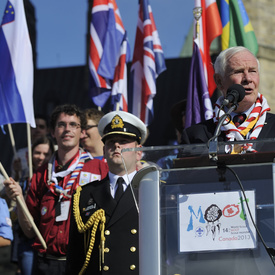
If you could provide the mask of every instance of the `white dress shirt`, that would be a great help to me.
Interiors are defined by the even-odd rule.
[[[122,175],[124,176],[119,176],[114,174],[110,172],[108,172],[109,177],[110,181],[110,188],[111,194],[113,197],[114,198],[117,187],[116,184],[118,178],[121,177],[124,179],[123,188],[124,192],[125,191],[127,187],[132,180],[135,175],[138,172],[136,171],[135,171],[131,173],[127,175],[128,174]]]

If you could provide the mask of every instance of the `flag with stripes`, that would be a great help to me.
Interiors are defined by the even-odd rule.
[[[220,0],[220,12],[222,23],[223,28],[222,37],[222,51],[230,47],[237,46],[243,46],[247,48],[255,55],[257,54],[258,50],[258,45],[257,41],[252,25],[248,16],[242,0]]]
[[[156,94],[156,80],[159,74],[165,70],[166,68],[164,56],[159,37],[156,27],[151,7],[148,0],[140,0],[139,5],[138,21],[136,33],[134,53],[131,67],[129,92],[128,109],[129,111],[138,117],[147,125],[151,123],[154,115],[153,108],[153,99]]]
[[[210,97],[212,96],[216,88],[216,85],[214,79],[214,70],[210,54],[210,46],[213,40],[217,37],[222,34],[222,25],[216,0],[195,0],[195,7],[202,7],[202,12],[201,16],[199,20],[199,31],[198,42],[199,48],[201,52],[201,56],[203,64],[205,74],[205,78],[207,85]],[[194,33],[196,30],[194,27]],[[193,38],[196,38],[195,34]]]
[[[33,127],[35,127],[34,111],[33,104],[33,73],[34,75],[32,49],[26,21],[23,0],[9,0],[7,3],[1,25],[0,32],[0,58],[1,62],[0,69],[0,125],[3,125],[13,123],[28,123]]]
[[[113,81],[111,102],[112,108],[113,110],[117,110],[128,111],[127,80],[127,67],[126,60],[128,59],[127,56],[130,52],[127,52],[127,44],[128,44],[126,32],[125,31],[125,35],[121,45],[120,53],[115,70],[114,80]]]
[[[92,15],[90,30],[90,48],[89,53],[90,83],[91,96],[94,102],[98,106],[103,107],[111,95],[112,84],[114,79],[115,69],[120,51],[121,46],[125,33],[125,29],[115,0],[93,0]],[[128,49],[129,45],[127,45]]]

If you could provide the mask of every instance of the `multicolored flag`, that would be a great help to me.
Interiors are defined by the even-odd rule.
[[[242,0],[220,0],[220,12],[222,23],[223,28],[222,37],[222,50],[235,46],[243,46],[247,48],[255,55],[257,54],[258,50],[258,45],[256,37],[252,26],[244,6]]]
[[[139,5],[139,12],[133,59],[131,68],[130,83],[129,98],[128,107],[129,111],[138,117],[147,125],[151,124],[153,117],[153,99],[156,94],[156,80],[159,74],[165,70],[166,68],[163,52],[150,5],[148,0],[140,0]]]
[[[91,94],[94,103],[98,106],[103,107],[109,98],[111,94],[112,83],[115,73],[115,69],[120,52],[120,48],[125,35],[125,31],[119,11],[115,0],[93,0],[92,15],[90,30],[90,42],[89,61],[89,65],[91,76],[90,80]],[[129,50],[129,44],[127,46]]]
[[[210,99],[206,82],[203,64],[201,53],[199,48],[198,39],[195,39],[194,42],[193,54],[192,56],[190,72],[188,89],[187,93],[186,114],[185,124],[185,128],[187,128],[194,124],[200,123],[202,121],[212,118],[213,114],[212,104]]]
[[[199,48],[201,52],[201,56],[205,73],[205,78],[207,85],[210,97],[212,96],[216,88],[216,85],[214,79],[214,70],[211,59],[210,54],[210,46],[213,40],[217,37],[222,34],[222,25],[217,4],[215,0],[195,0],[195,7],[202,7],[202,12],[201,16],[199,20],[199,33],[198,42]],[[195,32],[193,37],[196,38]]]
[[[126,34],[126,32],[121,46],[120,55],[116,66],[111,96],[111,105],[113,110],[117,110],[128,111],[127,89],[127,66],[126,61],[128,52],[127,54],[127,42],[128,43]]]
[[[28,123],[33,127],[35,127],[34,111],[33,106],[33,73],[34,75],[32,49],[26,21],[23,0],[8,0],[0,28],[0,61],[1,59],[0,72],[0,125],[15,123]]]

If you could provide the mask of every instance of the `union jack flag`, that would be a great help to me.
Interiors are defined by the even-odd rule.
[[[91,77],[90,79],[91,95],[94,102],[97,106],[103,107],[110,96],[117,60],[120,53],[120,48],[125,35],[125,29],[115,0],[93,0],[92,17],[90,28],[90,40],[89,63]],[[127,46],[129,49],[129,44]]]
[[[127,88],[127,67],[126,63],[127,55],[130,52],[127,52],[127,45],[128,43],[126,34],[125,32],[125,36],[121,45],[120,55],[117,64],[115,71],[114,79],[112,89],[111,105],[113,110],[117,110],[128,111]]]
[[[165,70],[166,68],[163,52],[150,5],[148,0],[140,0],[139,7],[139,14],[136,34],[135,45],[130,78],[130,88],[128,108],[132,113],[138,117],[147,125],[151,123],[153,118],[153,99],[156,94],[156,80],[159,74]]]

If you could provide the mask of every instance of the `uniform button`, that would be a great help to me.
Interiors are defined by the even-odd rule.
[[[137,230],[136,229],[132,229],[131,232],[132,234],[136,234],[137,232]]]
[[[110,235],[110,231],[108,230],[106,230],[105,233],[105,235]]]
[[[135,270],[136,268],[136,266],[135,265],[131,265],[130,268],[130,270]]]
[[[106,247],[104,250],[105,253],[109,253],[110,249]]]
[[[131,247],[130,250],[131,252],[135,252],[136,251],[136,247]]]
[[[108,266],[104,266],[103,269],[104,271],[108,271],[109,269],[109,267]]]

